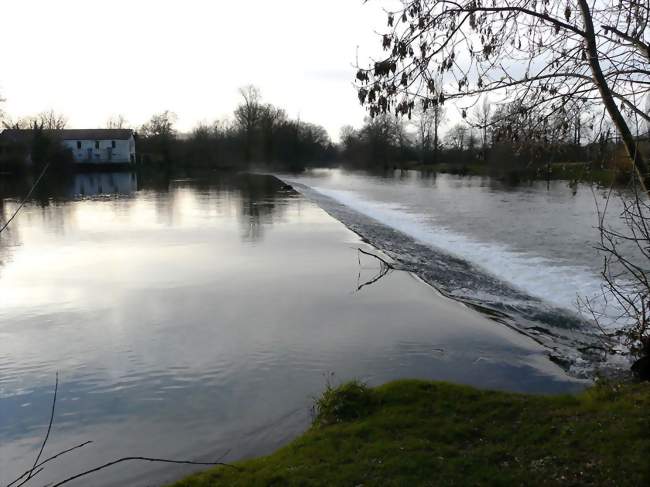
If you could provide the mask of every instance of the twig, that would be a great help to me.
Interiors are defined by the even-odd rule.
[[[12,215],[5,223],[0,230],[0,234],[6,229],[11,222],[17,215],[27,201],[30,197],[49,167],[50,163],[48,162],[45,166],[37,179],[26,196],[22,200],[18,207]]]
[[[359,284],[361,272],[359,272],[357,283],[357,288],[355,292],[358,292],[364,288],[364,287],[369,286],[377,282],[388,274],[392,270],[394,270],[394,266],[379,256],[363,250],[361,248],[357,248],[359,253],[357,254],[358,258],[359,266],[361,266],[360,253],[373,257],[380,261],[381,267],[380,271],[378,275],[362,284]]]
[[[34,471],[32,474],[17,486],[19,487],[25,484],[36,477],[39,474],[44,470],[44,467],[41,467]]]
[[[377,282],[388,274],[392,269],[382,264],[382,268],[380,272],[377,276],[366,282],[362,284],[358,285],[356,292],[358,292],[362,289],[367,286],[369,286]]]
[[[38,454],[31,469],[28,474],[27,479],[18,485],[22,485],[31,479],[34,475],[34,471],[37,467],[38,463],[46,445],[49,438],[52,427],[54,420],[56,402],[58,390],[59,376],[57,371],[56,376],[54,392],[52,403],[50,418],[46,435],[44,439]]]
[[[203,466],[224,466],[239,470],[239,468],[233,465],[219,462],[204,462],[184,461],[163,459],[144,457],[124,457],[75,475],[51,486],[52,487],[58,487],[77,479],[99,471],[117,464],[129,461],[141,461],[161,463],[192,465]]]
[[[361,253],[375,258],[380,261],[387,267],[390,269],[395,269],[394,265],[386,261],[386,260],[379,256],[369,252],[363,250],[363,249],[359,248],[356,250]]]
[[[70,448],[62,451],[44,460],[35,466],[38,468],[51,461],[75,450],[83,447],[87,445],[92,443],[92,441],[87,441],[85,442]],[[26,476],[30,474],[30,470],[25,472],[20,476],[6,486],[7,487],[11,487],[15,484],[21,480]],[[37,474],[35,473],[30,477],[32,478]],[[20,483],[18,487],[24,484]]]
[[[81,448],[93,442],[88,441],[59,452],[47,458],[39,463],[41,457],[49,438],[54,421],[59,381],[59,375],[57,371],[51,411],[47,432],[35,461],[31,469],[25,472],[5,487],[11,487],[17,484],[16,487],[20,487],[26,484],[44,470],[43,465],[56,459],[66,454]],[[117,464],[129,461],[140,461],[175,464],[206,466],[225,466],[239,470],[236,466],[221,462],[230,452],[229,449],[214,462],[200,462],[180,460],[175,460],[136,456],[121,458],[70,477],[50,487],[57,487]]]

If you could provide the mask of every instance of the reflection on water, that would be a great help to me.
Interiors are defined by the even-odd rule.
[[[43,484],[121,456],[136,455],[209,460],[230,449],[229,460],[267,452],[290,439],[308,425],[310,398],[324,388],[324,374],[333,370],[340,379],[361,378],[375,384],[396,378],[415,377],[451,380],[488,387],[537,392],[569,391],[582,387],[547,360],[541,346],[439,295],[407,273],[396,271],[357,292],[358,283],[372,279],[380,268],[375,260],[362,254],[360,267],[356,247],[365,246],[354,233],[272,177],[248,175],[215,176],[190,179],[147,178],[125,173],[80,175],[42,188],[0,239],[0,485],[29,467],[46,427],[55,372],[61,372],[56,421],[46,455],[90,439],[96,443],[49,467],[38,479]],[[149,485],[175,478],[188,470],[147,465],[134,465],[93,476],[92,485]],[[24,185],[18,184],[3,187],[2,213],[6,217],[14,211]]]
[[[121,172],[116,173],[101,173],[79,174],[75,175],[72,190],[67,196],[69,197],[84,196],[94,196],[103,194],[122,195],[132,195],[137,189],[137,178],[135,173]]]

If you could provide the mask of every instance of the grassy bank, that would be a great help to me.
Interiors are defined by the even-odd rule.
[[[533,396],[486,391],[450,384],[419,381],[398,381],[371,390],[354,382],[326,392],[319,404],[318,415],[313,427],[294,442],[267,457],[236,463],[236,468],[220,467],[188,478],[175,485],[187,487],[233,485],[492,485],[650,485],[650,385],[600,385],[577,396]]]

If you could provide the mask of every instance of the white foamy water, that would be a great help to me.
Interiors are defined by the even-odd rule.
[[[575,265],[526,252],[514,250],[506,244],[498,242],[485,242],[459,233],[437,224],[430,214],[426,215],[410,212],[407,207],[399,204],[369,200],[366,196],[351,190],[338,190],[315,186],[312,189],[364,215],[374,219],[405,234],[422,243],[437,248],[467,261],[509,284],[532,296],[551,304],[573,312],[578,312],[578,298],[600,299],[602,295],[602,279],[596,272],[585,266]]]

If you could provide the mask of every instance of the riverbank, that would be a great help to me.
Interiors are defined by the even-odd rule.
[[[628,182],[630,173],[613,167],[603,167],[599,165],[583,162],[557,162],[537,167],[494,167],[485,163],[471,162],[466,164],[450,163],[443,163],[434,164],[415,164],[403,167],[406,169],[411,169],[425,172],[436,172],[462,176],[469,176],[492,177],[514,183],[525,181],[547,181],[564,180],[574,183],[594,183],[600,186],[608,187],[614,184],[623,185]]]
[[[353,382],[325,392],[313,426],[297,440],[269,456],[236,463],[233,467],[221,467],[180,480],[174,487],[203,487],[221,485],[402,485],[636,485],[648,485],[650,474],[648,460],[650,453],[650,384],[598,385],[578,395],[543,396],[484,391],[469,387],[429,381],[396,381],[371,390]]]

